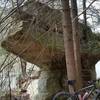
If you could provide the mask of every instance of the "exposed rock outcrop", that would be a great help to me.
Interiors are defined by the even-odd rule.
[[[30,2],[32,3],[27,3],[27,5],[21,8],[20,11],[16,11],[16,12],[12,17],[19,22],[22,21],[22,29],[11,35],[12,33],[7,37],[7,39],[2,42],[2,47],[27,61],[39,66],[43,72],[41,77],[40,78],[39,83],[39,87],[38,87],[40,92],[39,92],[41,96],[37,96],[38,99],[35,100],[49,100],[55,92],[63,88],[63,89],[66,88],[59,85],[65,83],[58,83],[59,79],[64,79],[60,76],[66,76],[66,68],[64,52],[63,39],[62,27],[61,22],[61,14],[59,10],[52,9],[46,5],[38,2]],[[82,67],[82,71],[84,82],[85,84],[87,80],[91,80],[91,69],[94,68],[96,62],[100,59],[100,55],[98,54],[93,54],[86,52],[81,51]],[[81,41],[82,39],[82,32],[81,35]],[[88,75],[84,76],[87,72]],[[42,84],[43,86],[40,85]],[[39,99],[42,98],[44,99]]]

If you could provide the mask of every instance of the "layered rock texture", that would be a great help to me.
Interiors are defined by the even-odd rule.
[[[6,49],[7,51],[11,52],[27,61],[39,66],[41,68],[42,72],[39,82],[38,88],[40,95],[37,96],[35,100],[51,100],[51,98],[53,95],[55,93],[60,90],[65,89],[66,85],[64,84],[64,80],[67,80],[66,73],[65,55],[63,41],[63,35],[61,21],[61,14],[60,10],[49,8],[46,4],[38,3],[40,2],[35,2],[31,1],[33,2],[28,2],[22,7],[16,10],[16,14],[15,12],[12,16],[12,20],[14,20],[19,23],[21,23],[20,28],[20,30],[17,30],[17,28],[15,33],[14,30],[16,28],[14,28],[9,31],[9,35],[2,43],[2,47]],[[96,63],[100,58],[100,57],[99,53],[95,54],[84,50],[81,47],[82,72],[82,74],[84,83],[85,85],[86,81],[91,80],[92,76],[91,76],[93,72],[96,73],[93,71]],[[83,37],[84,35],[82,32],[82,28],[83,30],[82,26],[80,31],[81,43],[85,42],[84,41]],[[89,35],[90,35],[91,29],[87,27]],[[83,47],[82,43],[81,46],[82,47]]]

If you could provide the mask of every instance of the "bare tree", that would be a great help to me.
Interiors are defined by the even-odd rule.
[[[83,11],[84,11],[83,16],[84,17],[84,23],[87,26],[87,16],[86,15],[88,15],[86,14],[87,12],[85,9],[86,9],[86,2],[87,0],[83,0]],[[85,10],[85,11],[84,10]]]
[[[73,21],[72,26],[73,32],[73,36],[74,50],[75,64],[76,70],[77,74],[76,72],[77,76],[77,89],[78,89],[82,87],[82,83],[81,70],[81,64],[80,51],[80,40],[79,31],[78,18],[77,18]],[[71,0],[71,5],[72,11],[71,9],[72,13],[72,19],[74,19],[77,15],[78,17],[77,6],[77,0]]]
[[[22,76],[25,77],[26,75],[26,66],[27,62],[25,60],[21,59],[20,58],[22,72]]]
[[[72,28],[71,17],[70,13],[69,0],[60,0],[62,1],[62,5],[63,13],[62,11],[63,17],[62,19],[63,23],[63,35],[64,33],[63,37],[64,35],[64,40],[65,52],[66,60],[67,74],[68,80],[76,80],[76,70],[75,66],[74,53],[73,43],[72,32]],[[74,90],[73,86],[69,85],[69,90],[70,92],[74,92]]]

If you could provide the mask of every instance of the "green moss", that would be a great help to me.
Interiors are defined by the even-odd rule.
[[[85,48],[82,48],[82,50],[84,50],[88,52],[95,53],[99,53],[100,51],[100,38],[99,34],[91,33],[91,37],[87,39],[89,40],[88,41],[86,45],[85,43]]]

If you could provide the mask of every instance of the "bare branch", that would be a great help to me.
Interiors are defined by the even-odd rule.
[[[79,15],[75,17],[72,21],[73,22],[80,16],[87,10],[88,10],[91,5],[96,1],[98,0],[93,0],[86,9],[83,10]]]

